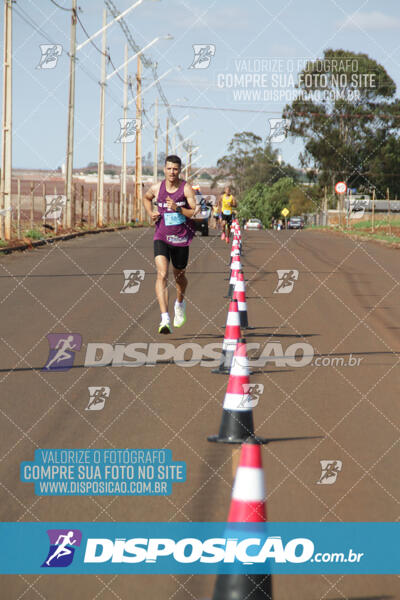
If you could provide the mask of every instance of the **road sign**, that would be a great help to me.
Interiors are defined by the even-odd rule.
[[[340,194],[344,194],[346,192],[347,188],[347,187],[346,183],[341,181],[341,182],[336,183],[335,188],[336,193]]]
[[[286,218],[288,215],[290,211],[286,208],[286,207],[282,209],[281,214]]]

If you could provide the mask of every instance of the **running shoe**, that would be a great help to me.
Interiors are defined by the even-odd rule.
[[[180,306],[176,304],[174,308],[175,312],[174,319],[174,327],[180,328],[181,327],[186,323],[186,301],[184,300]]]
[[[172,333],[172,330],[170,322],[161,322],[159,326],[158,333],[163,334],[168,334]]]

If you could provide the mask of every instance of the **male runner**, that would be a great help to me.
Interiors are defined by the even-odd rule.
[[[236,201],[234,197],[231,193],[231,189],[229,185],[225,187],[224,194],[221,195],[220,202],[220,211],[222,215],[223,229],[221,236],[221,240],[225,239],[228,244],[229,242],[230,229],[232,221],[232,210],[236,205]]]
[[[219,229],[220,213],[219,203],[217,202],[213,205],[212,212],[214,224],[214,229],[218,230]]]
[[[194,224],[190,219],[197,211],[195,194],[191,186],[179,177],[181,169],[181,159],[177,156],[171,155],[166,157],[164,170],[165,178],[162,182],[153,184],[144,196],[143,202],[146,211],[156,226],[154,237],[154,254],[157,273],[156,288],[156,293],[161,313],[161,321],[158,332],[164,334],[168,334],[172,332],[168,310],[168,269],[170,259],[172,263],[177,292],[177,297],[175,305],[174,327],[182,327],[186,321],[186,304],[184,298],[187,282],[185,274],[189,253],[189,246],[194,236],[195,230]],[[157,201],[157,210],[153,210],[152,201],[155,197]]]

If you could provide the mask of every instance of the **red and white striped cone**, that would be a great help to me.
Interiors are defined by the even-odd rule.
[[[232,269],[232,263],[230,273],[229,282],[227,296],[226,294],[225,298],[231,298],[231,300],[233,296],[233,292],[235,288],[237,277],[237,271]]]
[[[235,287],[233,295],[233,299],[236,299],[238,302],[238,306],[240,321],[240,325],[241,329],[245,329],[249,328],[248,321],[247,306],[245,290],[245,285],[243,273],[241,270],[239,270],[237,276]]]
[[[234,484],[228,522],[266,522],[267,518],[265,503],[265,494],[264,475],[262,467],[261,452],[261,447],[259,443],[249,441],[242,444],[240,460]]]
[[[260,444],[250,441],[242,445],[240,460],[235,479],[233,490],[228,522],[266,523],[265,493],[264,476],[262,466]],[[272,600],[272,575],[258,574],[247,575],[243,574],[224,574],[218,575],[213,595],[212,600]]]
[[[250,402],[251,398],[249,391],[250,386],[248,361],[247,357],[246,344],[244,339],[240,339],[236,346],[234,354],[228,383],[224,401],[222,417],[218,435],[207,437],[210,442],[231,443],[242,443],[250,438],[254,438],[254,428],[252,407]]]
[[[238,272],[241,268],[240,256],[237,253],[236,255],[232,257],[230,277],[227,296],[225,297],[231,298],[233,297],[233,293],[236,283],[237,276]]]
[[[235,350],[239,339],[241,338],[240,323],[237,300],[231,300],[228,313],[220,361],[219,365],[216,369],[212,369],[212,373],[223,374],[229,374]]]

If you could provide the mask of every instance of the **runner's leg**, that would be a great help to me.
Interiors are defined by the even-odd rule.
[[[185,291],[187,287],[188,282],[185,273],[185,269],[180,270],[173,267],[174,274],[177,292],[177,301],[181,304],[184,299],[184,297]]]
[[[161,314],[168,312],[168,271],[169,261],[166,256],[162,255],[158,255],[155,257],[155,261],[157,273],[156,286],[155,285],[156,295],[159,303],[160,309]]]

